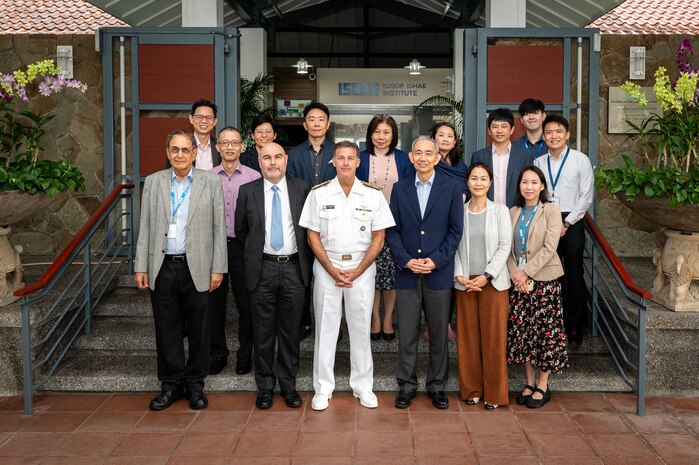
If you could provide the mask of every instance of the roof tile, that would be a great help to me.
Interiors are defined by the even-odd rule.
[[[91,34],[100,27],[128,27],[128,24],[109,14],[84,0],[0,0],[0,34]]]
[[[600,28],[602,33],[611,34],[699,34],[699,1],[695,0],[628,0],[589,24],[587,27]]]

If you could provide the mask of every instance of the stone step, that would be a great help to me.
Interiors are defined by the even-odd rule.
[[[93,327],[90,335],[81,335],[76,341],[74,349],[81,350],[132,350],[155,351],[155,336],[152,316],[140,317],[97,316],[93,320]],[[594,338],[586,336],[582,344],[570,346],[569,352],[579,354],[604,354],[608,352],[601,338]],[[234,360],[234,351],[238,347],[237,328],[237,319],[228,322],[226,331],[228,348],[232,352],[230,359]],[[372,341],[372,353],[396,353],[398,346],[398,339],[391,341]],[[337,352],[349,352],[349,337],[344,320],[341,329],[344,337],[338,343]],[[300,342],[301,353],[313,354],[314,348],[314,335],[312,334]],[[419,343],[419,351],[427,353],[429,345],[420,338]],[[451,341],[448,346],[452,356],[456,356],[456,341]]]
[[[159,385],[156,375],[156,358],[154,353],[138,351],[129,352],[92,350],[73,352],[42,390],[55,391],[127,392],[158,391]],[[579,391],[630,392],[629,388],[617,374],[609,357],[601,355],[594,356],[572,354],[570,361],[571,367],[551,377],[551,389],[558,391]],[[256,391],[256,387],[253,374],[236,376],[230,365],[220,374],[208,377],[206,383],[208,391]],[[395,380],[395,354],[378,353],[374,355],[374,391],[395,391],[397,387]],[[336,391],[349,391],[349,358],[346,353],[338,352],[335,369],[336,377]],[[303,391],[312,391],[312,357],[305,355],[301,357],[296,387]],[[513,367],[510,372],[509,386],[511,391],[518,391],[524,383],[524,376],[520,367]],[[456,358],[450,356],[450,377],[446,390],[458,392],[458,372]],[[422,352],[419,356],[418,378],[421,384],[420,389],[424,391],[424,383],[427,355]]]

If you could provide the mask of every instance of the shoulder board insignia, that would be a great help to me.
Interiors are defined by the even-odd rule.
[[[318,188],[326,185],[330,183],[333,180],[330,180],[317,184],[310,189],[313,190],[314,190]]]
[[[370,182],[361,181],[362,184],[367,187],[372,188],[376,190],[380,191],[382,190],[379,186],[369,183]]]

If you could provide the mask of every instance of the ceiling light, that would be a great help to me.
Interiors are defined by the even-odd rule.
[[[418,60],[417,59],[413,59],[409,64],[409,65],[404,67],[405,69],[409,69],[409,74],[413,75],[417,75],[422,74],[420,70],[426,68],[426,66],[422,66]]]
[[[297,73],[300,74],[307,74],[308,72],[308,68],[310,68],[314,66],[309,64],[308,63],[304,58],[299,58],[296,64],[291,66],[297,69]]]

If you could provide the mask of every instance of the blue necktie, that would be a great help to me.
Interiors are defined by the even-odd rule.
[[[272,186],[273,193],[272,206],[271,231],[271,245],[274,250],[278,250],[282,248],[284,244],[281,210],[281,200],[278,192],[279,188],[276,186]]]

